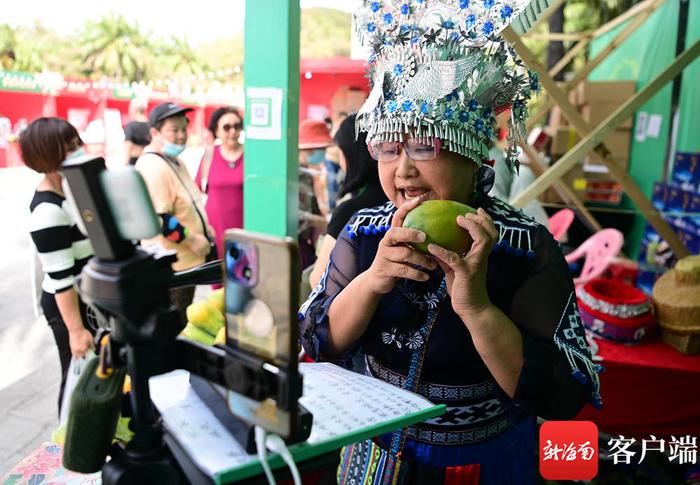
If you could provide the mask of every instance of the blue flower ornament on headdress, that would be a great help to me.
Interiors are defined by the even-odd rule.
[[[510,169],[517,168],[516,141],[525,134],[524,122],[527,116],[527,103],[532,92],[539,88],[535,73],[528,71],[512,49],[499,35],[529,4],[529,0],[365,0],[354,16],[354,27],[362,43],[370,48],[369,73],[373,89],[357,115],[357,128],[368,133],[367,140],[401,140],[405,133],[415,137],[436,137],[441,139],[444,148],[472,159],[479,165],[488,158],[489,147],[496,135],[496,115],[510,108],[507,160]]]

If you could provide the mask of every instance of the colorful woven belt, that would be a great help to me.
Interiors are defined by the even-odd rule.
[[[463,445],[486,440],[508,429],[510,425],[500,399],[496,396],[498,387],[494,379],[470,385],[445,385],[420,381],[417,392],[434,402],[446,404],[446,410],[444,414],[408,428],[407,436],[416,441],[438,445]],[[366,356],[367,365],[370,375],[396,386],[402,386],[407,377],[384,366],[370,356]]]

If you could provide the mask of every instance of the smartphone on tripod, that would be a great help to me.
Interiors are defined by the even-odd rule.
[[[262,368],[279,375],[284,374],[291,381],[297,381],[300,377],[298,373],[298,351],[299,333],[297,321],[297,310],[300,275],[297,242],[290,237],[282,238],[235,229],[226,231],[224,241],[224,267],[226,338],[227,346],[234,351],[262,362]],[[298,395],[291,395],[257,401],[247,396],[231,391],[228,400],[230,411],[246,422],[260,426],[289,440],[293,440],[300,433]]]

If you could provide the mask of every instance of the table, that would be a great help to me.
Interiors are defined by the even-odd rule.
[[[61,465],[62,447],[52,442],[45,442],[17,464],[0,479],[0,485],[40,484],[49,483],[57,484],[64,483],[74,485],[96,485],[101,483],[101,473],[87,474],[80,474],[65,470]]]
[[[296,462],[302,462],[341,448],[346,445],[443,414],[445,406],[432,404],[422,396],[404,390],[380,380],[348,371],[329,363],[303,364],[299,368],[304,377],[304,394],[299,400],[314,416],[312,431],[307,441],[290,446],[290,450]],[[263,470],[255,455],[248,455],[191,388],[186,371],[177,371],[151,379],[151,397],[159,411],[170,436],[178,443],[196,466],[216,483],[227,483],[260,475]],[[279,456],[271,455],[270,465],[273,469],[286,466]]]
[[[315,364],[300,364],[300,371],[304,376],[304,394],[300,401],[315,417],[308,441],[289,446],[296,462],[309,463],[345,445],[444,414],[445,405],[435,405],[419,395],[406,391],[374,378],[350,372],[328,363]],[[189,385],[189,373],[182,371],[176,371],[150,380],[151,396],[162,417],[166,430],[165,438],[174,454],[182,458],[181,465],[186,462],[193,476],[201,477],[201,482],[226,483],[259,477],[263,471],[256,455],[248,455]],[[46,483],[53,478],[61,478],[56,483],[101,484],[101,473],[80,475],[68,472],[61,467],[61,447],[52,443],[44,443],[6,475],[0,485],[13,485],[21,483]],[[279,456],[271,453],[269,463],[272,469],[284,467],[284,463]]]
[[[600,411],[588,406],[574,419],[594,421],[602,432],[640,439],[647,438],[652,434],[657,437],[683,436],[688,435],[700,437],[700,356],[686,356],[658,339],[631,347],[600,339],[596,339],[600,348],[598,353],[602,358],[606,371],[600,374],[602,395],[604,406]]]

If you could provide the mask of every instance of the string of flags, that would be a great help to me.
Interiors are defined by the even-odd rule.
[[[242,65],[236,65],[231,67],[203,72],[198,74],[180,75],[166,78],[135,81],[121,81],[107,78],[98,80],[87,80],[66,78],[59,73],[46,71],[39,73],[33,73],[0,70],[0,89],[14,90],[28,92],[42,92],[55,94],[63,89],[73,92],[84,92],[90,90],[107,90],[117,92],[122,91],[122,97],[132,97],[137,94],[141,96],[150,94],[155,91],[166,91],[171,95],[202,95],[210,92],[218,97],[241,89],[232,82],[234,77],[239,75],[242,71]]]

